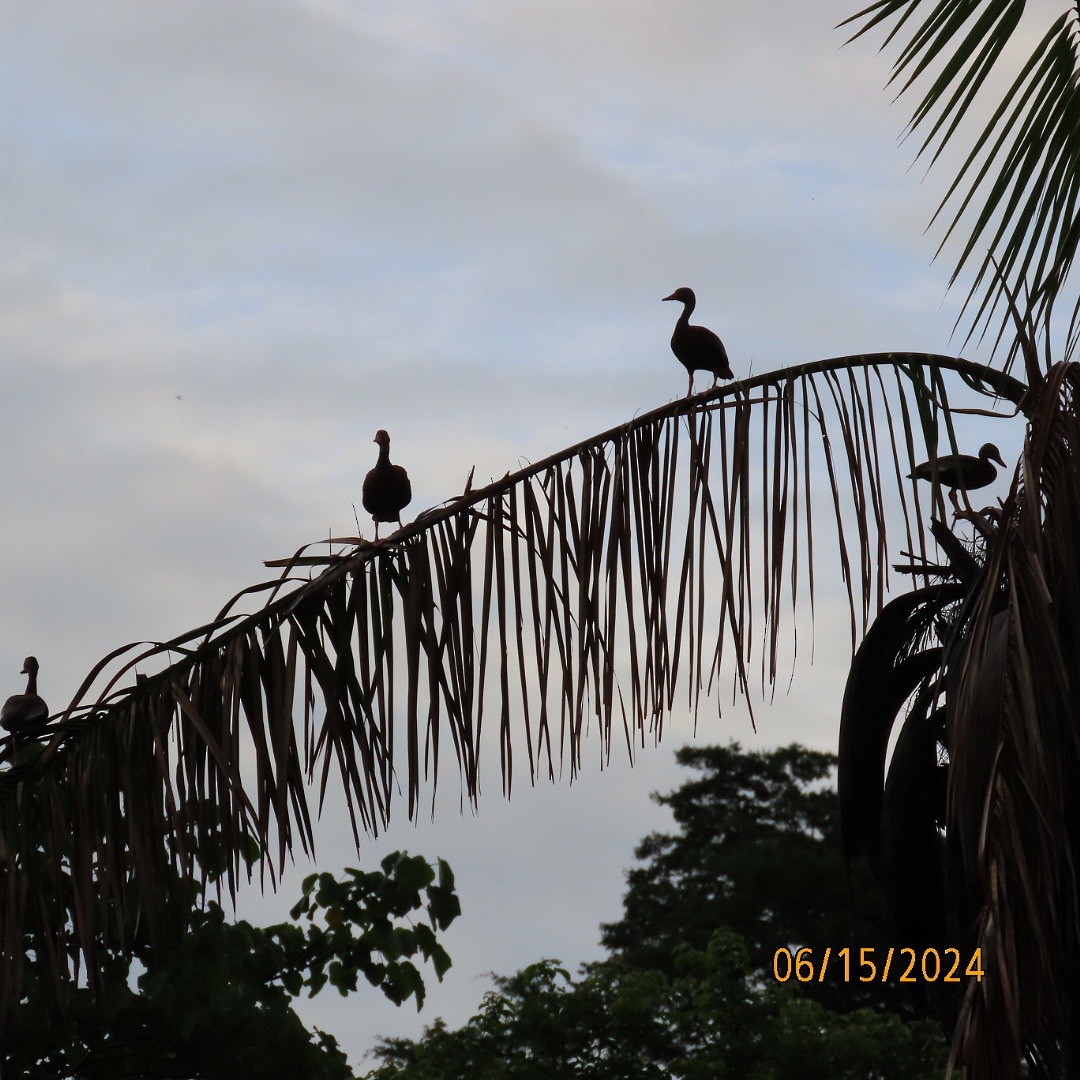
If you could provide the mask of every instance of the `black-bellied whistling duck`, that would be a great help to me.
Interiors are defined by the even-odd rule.
[[[993,461],[1004,467],[1004,462],[997,447],[990,442],[981,447],[978,457],[960,454],[944,456],[917,464],[908,478],[932,481],[936,475],[941,485],[951,489],[950,498],[956,506],[956,492],[974,490],[990,485],[998,473]]]
[[[50,716],[47,704],[37,693],[37,675],[40,665],[35,657],[31,656],[26,658],[20,673],[28,676],[26,693],[10,696],[0,710],[0,726],[14,734],[45,724]]]
[[[378,540],[378,526],[380,522],[395,522],[400,526],[400,513],[411,500],[411,485],[406,470],[402,467],[391,463],[389,459],[389,434],[384,430],[379,430],[373,441],[379,445],[379,455],[375,467],[366,474],[362,490],[362,505],[371,514],[375,524],[375,539]]]
[[[667,301],[679,301],[683,303],[684,309],[676,324],[671,340],[671,347],[675,356],[687,369],[689,378],[687,398],[691,396],[693,389],[694,370],[710,371],[714,376],[713,387],[720,378],[730,379],[734,378],[724,344],[712,331],[702,326],[689,324],[689,318],[696,305],[696,296],[692,289],[683,286],[662,300]]]

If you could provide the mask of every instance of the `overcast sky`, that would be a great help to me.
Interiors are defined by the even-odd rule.
[[[906,113],[888,104],[886,63],[867,42],[844,48],[836,24],[859,4],[656,0],[98,0],[93,5],[43,0],[6,9],[0,44],[0,225],[0,354],[3,372],[0,682],[20,690],[22,657],[40,657],[42,694],[59,711],[96,660],[125,641],[165,638],[207,621],[233,593],[270,575],[261,564],[331,532],[350,535],[376,428],[387,428],[414,485],[409,515],[459,492],[472,465],[480,483],[684,394],[686,376],[667,348],[676,306],[658,301],[682,284],[697,289],[699,320],[723,336],[737,375],[843,354],[884,350],[947,352],[959,302],[924,230],[947,178],[910,167],[914,146],[897,144]],[[355,1063],[376,1034],[416,1034],[439,1014],[458,1024],[478,1006],[490,970],[507,973],[544,955],[575,965],[597,955],[598,922],[615,919],[634,843],[668,821],[648,797],[680,783],[672,752],[693,735],[687,719],[675,716],[660,748],[601,771],[595,754],[576,784],[519,786],[508,805],[492,777],[478,814],[410,825],[403,817],[361,856],[367,864],[397,846],[452,861],[465,911],[446,941],[455,966],[420,1017],[365,991],[342,1003],[326,990],[303,1014],[339,1037]],[[820,635],[815,664],[772,709],[759,709],[756,736],[741,703],[703,721],[697,738],[763,748],[794,740],[834,750],[847,635]],[[319,833],[321,868],[356,863],[343,820],[328,812]],[[245,915],[279,919],[298,894],[302,865],[275,900],[245,899]]]

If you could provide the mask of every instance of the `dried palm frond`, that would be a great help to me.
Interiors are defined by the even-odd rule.
[[[1076,722],[1080,688],[1076,658],[1080,653],[1080,574],[1076,554],[1080,525],[1080,367],[1070,363],[1053,368],[1034,393],[1021,473],[1006,503],[998,535],[988,548],[983,578],[970,604],[962,654],[954,659],[949,691],[949,740],[951,756],[947,829],[954,877],[963,887],[963,909],[973,924],[972,943],[982,949],[985,978],[968,983],[955,1044],[956,1058],[972,1069],[972,1075],[1020,1076],[1022,1057],[1052,1076],[1061,1075],[1064,1034],[1075,1029],[1077,1002],[1074,986],[1080,950],[1080,880],[1077,873],[1080,812],[1080,725]]]
[[[321,803],[331,786],[343,791],[355,839],[384,827],[402,787],[409,815],[418,814],[426,787],[434,804],[439,769],[450,754],[457,763],[461,801],[479,797],[485,727],[498,744],[503,787],[510,791],[516,758],[524,757],[528,777],[578,769],[590,733],[604,758],[617,738],[630,753],[659,731],[682,694],[693,713],[721,678],[745,698],[756,658],[764,685],[776,683],[785,628],[804,595],[811,604],[823,562],[811,495],[817,475],[825,475],[831,512],[824,535],[847,592],[852,643],[885,596],[885,495],[896,492],[910,549],[922,551],[921,508],[908,502],[903,477],[944,414],[946,374],[1018,404],[1026,388],[1009,377],[962,360],[923,354],[880,354],[832,360],[771,373],[663,407],[426,513],[379,545],[358,541],[308,581],[293,577],[308,557],[302,549],[278,579],[243,591],[209,624],[162,644],[117,649],[96,666],[61,717],[0,776],[0,921],[5,941],[0,992],[15,994],[24,932],[31,928],[62,974],[80,963],[96,979],[96,942],[154,930],[161,882],[197,879],[213,864],[218,887],[235,896],[252,836],[260,847],[262,874],[279,874],[292,852],[314,846],[312,783]],[[255,597],[266,601],[249,615],[236,610]],[[63,896],[55,910],[39,907],[47,896]]]

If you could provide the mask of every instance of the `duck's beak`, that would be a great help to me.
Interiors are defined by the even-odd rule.
[[[676,296],[674,294],[666,297],[662,298],[662,301],[668,301],[675,300]]]

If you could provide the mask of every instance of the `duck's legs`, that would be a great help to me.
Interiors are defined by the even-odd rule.
[[[960,503],[960,490],[952,487],[948,493],[954,509],[954,516],[962,516],[962,509]],[[965,488],[962,493],[965,506],[968,512],[972,511],[970,499]]]

